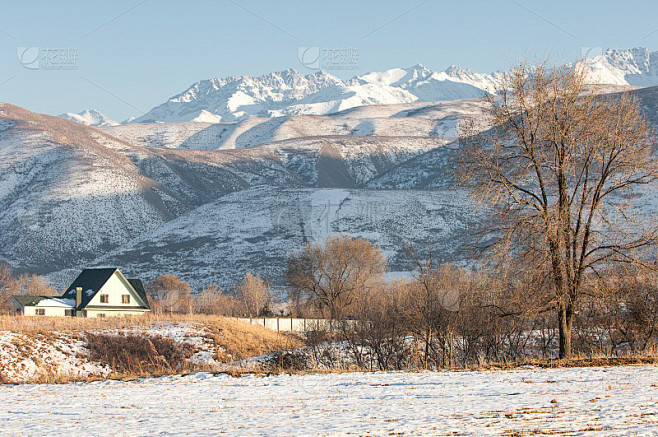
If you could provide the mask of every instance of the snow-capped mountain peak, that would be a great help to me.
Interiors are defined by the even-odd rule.
[[[364,105],[381,104],[397,104],[421,101],[439,101],[478,98],[487,93],[493,93],[501,87],[507,75],[505,71],[486,74],[454,65],[442,71],[434,71],[420,64],[405,68],[394,68],[380,72],[370,72],[345,81],[325,71],[321,71],[306,75],[292,68],[259,76],[237,76],[209,79],[197,82],[188,89],[133,121],[139,123],[160,121],[165,122],[183,121],[224,122],[238,121],[252,117],[271,117],[289,115],[324,115]],[[658,52],[652,52],[645,48],[635,48],[628,50],[608,50],[604,54],[577,62],[579,68],[585,68],[593,83],[627,86],[645,86],[658,85]]]
[[[641,47],[637,47],[626,50],[619,50],[609,49],[600,55],[580,61],[577,65],[585,70],[593,83],[601,84],[626,85],[641,87],[653,86],[658,85],[658,52],[653,52],[646,48]]]
[[[95,108],[91,110],[85,110],[79,113],[65,113],[58,116],[65,119],[72,120],[85,125],[90,126],[114,126],[119,124],[119,123],[111,119]]]

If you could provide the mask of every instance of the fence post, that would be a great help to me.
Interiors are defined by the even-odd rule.
[[[279,318],[275,319],[277,320],[277,332],[280,332],[279,322],[280,320]]]

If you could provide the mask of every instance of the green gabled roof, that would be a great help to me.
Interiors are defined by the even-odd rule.
[[[143,302],[145,308],[150,309],[150,305],[142,282],[140,279],[127,279],[140,298]]]
[[[17,302],[23,306],[33,306],[44,300],[53,298],[53,296],[40,296],[20,295],[12,296]]]
[[[83,309],[114,273],[118,269],[114,268],[99,268],[95,269],[84,269],[64,293],[61,297],[76,299],[76,288],[81,287],[83,292],[82,297],[82,301],[78,308],[79,309]],[[92,291],[92,293],[87,293],[88,289]]]

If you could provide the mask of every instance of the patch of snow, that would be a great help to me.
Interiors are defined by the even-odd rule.
[[[39,301],[35,306],[48,307],[58,307],[75,308],[75,299],[71,299],[52,297],[48,297],[50,298]]]

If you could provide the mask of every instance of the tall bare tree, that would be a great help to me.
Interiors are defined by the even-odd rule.
[[[269,287],[259,275],[254,276],[249,271],[245,276],[242,283],[236,290],[236,298],[243,313],[250,316],[258,316],[264,313],[272,303],[272,296]]]
[[[11,308],[11,296],[16,293],[16,286],[17,282],[12,273],[11,269],[8,264],[0,261],[0,311],[9,311]]]
[[[657,230],[655,223],[642,220],[631,205],[640,187],[655,183],[658,171],[654,155],[654,135],[642,115],[637,100],[629,93],[611,96],[595,95],[588,86],[584,72],[566,67],[550,70],[544,64],[534,69],[521,64],[509,77],[508,81],[498,94],[487,97],[489,104],[488,114],[494,128],[480,133],[475,127],[465,126],[461,133],[460,161],[456,175],[459,183],[472,189],[472,199],[485,206],[490,215],[489,226],[483,234],[500,255],[522,257],[536,267],[551,272],[553,292],[547,306],[557,311],[559,323],[559,355],[566,358],[571,354],[571,335],[574,317],[583,293],[583,281],[588,271],[596,271],[616,261],[625,262],[656,243]]]
[[[385,258],[380,249],[366,240],[347,236],[331,236],[325,243],[310,243],[299,252],[291,255],[288,261],[288,268],[287,277],[293,292],[313,301],[322,309],[327,311],[327,315],[332,319],[339,319],[346,315],[346,311],[360,293],[364,293],[376,285],[382,278],[387,266]]]

